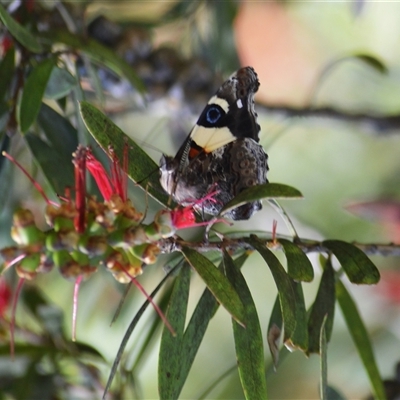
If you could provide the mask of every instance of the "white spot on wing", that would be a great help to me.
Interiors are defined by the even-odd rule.
[[[220,106],[227,114],[229,110],[229,104],[226,100],[215,95],[209,100],[208,104],[216,104]]]
[[[203,148],[208,153],[213,151],[237,139],[231,132],[228,127],[214,128],[208,128],[196,125],[191,133],[191,137],[194,142],[199,146]]]
[[[243,104],[241,99],[239,98],[236,103],[238,108],[240,109],[243,108]]]

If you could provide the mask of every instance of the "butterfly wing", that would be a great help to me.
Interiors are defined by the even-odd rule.
[[[161,183],[165,190],[180,204],[188,204],[205,196],[213,189],[218,190],[218,194],[214,197],[214,201],[207,201],[202,203],[202,208],[204,212],[214,215],[218,214],[223,205],[246,187],[266,182],[267,156],[262,147],[258,144],[260,127],[257,122],[257,115],[254,108],[254,95],[259,86],[257,75],[252,67],[245,67],[230,76],[228,80],[224,82],[202,112],[196,124],[174,158],[164,156],[161,163]],[[235,219],[247,219],[256,211],[261,208],[261,202],[253,202],[231,211],[228,217]]]

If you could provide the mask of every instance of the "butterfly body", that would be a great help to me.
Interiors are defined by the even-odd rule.
[[[254,109],[254,93],[258,90],[259,82],[255,72],[250,66],[239,70],[223,83],[215,95],[210,100],[199,118],[197,123],[179,150],[175,157],[162,156],[160,166],[161,176],[160,181],[163,187],[178,204],[186,205],[205,197],[212,191],[217,191],[213,198],[205,200],[199,207],[203,212],[213,215],[217,215],[224,205],[244,189],[251,186],[267,182],[266,173],[268,169],[267,162],[267,155],[262,146],[258,143],[260,127],[257,122],[257,115]],[[236,208],[224,215],[235,220],[248,219],[253,213],[261,208],[261,201],[256,201]]]

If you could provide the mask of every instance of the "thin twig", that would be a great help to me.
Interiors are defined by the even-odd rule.
[[[163,253],[169,253],[180,250],[183,247],[188,247],[200,252],[217,251],[223,251],[223,249],[238,250],[252,250],[252,247],[241,238],[233,238],[225,237],[222,241],[196,242],[188,242],[178,238],[172,239],[168,239],[159,243]],[[352,242],[352,244],[368,255],[379,255],[384,257],[393,256],[400,256],[400,244],[388,243],[389,244],[371,243],[365,243]],[[300,239],[295,242],[304,253],[309,253],[313,252],[320,253],[328,253],[329,249],[323,245],[323,241],[318,241],[307,239]],[[275,238],[275,242],[272,238],[265,238],[265,245],[272,250],[283,250],[282,246],[279,242],[279,236]]]

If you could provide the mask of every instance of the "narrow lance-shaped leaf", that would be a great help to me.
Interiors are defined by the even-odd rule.
[[[311,263],[309,259],[305,253],[294,243],[288,240],[284,239],[279,239],[279,243],[281,243],[283,247],[287,261],[287,267],[289,276],[296,281],[300,281],[311,282],[314,277],[314,271]]]
[[[327,395],[327,399],[332,400],[346,400],[346,397],[340,392],[335,388],[329,385],[328,385],[326,389]]]
[[[181,363],[187,356],[183,350],[183,338],[189,293],[190,281],[190,269],[188,265],[184,265],[181,270],[175,282],[166,315],[169,322],[173,327],[176,333],[174,337],[165,326],[162,334],[159,357],[158,374],[158,384],[159,394],[161,399],[178,399],[181,390],[183,386],[181,371]]]
[[[77,85],[77,81],[75,77],[73,77],[69,71],[65,68],[54,67],[51,74],[46,88],[44,97],[51,99],[58,99],[62,98],[70,93],[73,88]]]
[[[58,31],[47,32],[41,34],[42,39],[48,41],[53,44],[56,43],[62,43],[75,49],[82,51],[94,60],[115,72],[118,76],[122,76],[129,80],[133,87],[140,92],[144,92],[144,85],[132,66],[120,57],[116,55],[115,51],[111,50],[95,40],[86,37],[83,38],[65,31],[57,30]]]
[[[245,189],[223,207],[220,212],[221,215],[230,210],[246,203],[258,200],[265,198],[301,198],[302,194],[296,189],[287,185],[275,183],[267,183],[267,184],[252,186]]]
[[[181,382],[183,386],[194,360],[200,345],[202,341],[211,318],[213,317],[219,306],[219,304],[213,294],[206,287],[196,307],[188,324],[184,334],[182,347],[186,357],[180,362],[181,366]],[[245,261],[248,257],[248,253],[246,253],[234,260],[234,262],[237,268],[241,268]],[[223,267],[222,262],[218,268],[222,271]]]
[[[327,393],[327,388],[328,386],[327,381],[328,375],[327,352],[327,340],[326,336],[325,325],[327,320],[327,316],[326,314],[321,325],[320,334],[320,400],[328,400]]]
[[[76,129],[68,120],[46,104],[42,103],[38,117],[38,122],[45,134],[47,139],[51,145],[63,159],[71,163],[72,161],[72,153],[77,149],[78,143],[78,134]]]
[[[267,333],[267,341],[271,355],[274,368],[275,372],[278,365],[279,359],[279,355],[280,339],[282,331],[283,326],[283,322],[282,315],[279,298],[279,295],[277,295],[270,317]]]
[[[331,251],[336,257],[338,259],[350,281],[357,284],[375,284],[379,282],[380,276],[378,269],[362,251],[352,244],[343,241],[335,240],[325,240],[322,244]]]
[[[147,299],[140,308],[136,314],[128,327],[126,332],[122,340],[116,356],[113,363],[106,385],[104,391],[102,399],[105,399],[108,391],[111,386],[122,356],[129,340],[133,332],[146,309],[150,303]],[[176,267],[170,270],[159,283],[155,289],[151,293],[149,297],[153,299],[158,292],[172,274],[176,271]]]
[[[196,271],[219,302],[229,313],[232,317],[242,325],[244,325],[244,307],[237,292],[229,281],[221,271],[219,271],[211,261],[203,255],[192,249],[183,247],[182,252],[188,262]]]
[[[29,133],[24,136],[36,162],[38,164],[56,194],[63,194],[66,187],[72,187],[74,182],[73,166],[71,160],[68,160],[61,157],[59,153],[36,135]]]
[[[0,104],[4,99],[5,95],[12,82],[12,78],[15,72],[15,51],[14,46],[7,51],[0,63]]]
[[[115,153],[121,161],[123,158],[125,146],[128,146],[128,169],[127,173],[132,180],[137,183],[154,198],[164,205],[168,204],[168,197],[165,193],[159,181],[159,167],[142,149],[119,128],[108,118],[96,108],[88,102],[82,101],[80,104],[80,111],[84,122],[88,130],[105,152],[108,152],[108,148],[111,144]]]
[[[24,27],[17,22],[7,11],[0,3],[0,19],[14,38],[25,47],[29,50],[35,53],[40,53],[43,51],[43,47],[41,45],[33,35],[33,34]]]
[[[39,112],[49,77],[56,61],[54,58],[50,58],[43,61],[33,68],[25,83],[19,107],[19,122],[21,131],[25,133],[35,120]]]
[[[225,273],[240,297],[244,306],[244,315],[246,327],[240,326],[236,321],[232,320],[235,345],[239,374],[242,386],[246,399],[267,399],[267,390],[265,372],[265,368],[262,333],[256,308],[248,286],[240,270],[235,264],[226,251],[224,251],[224,257]]]
[[[379,399],[386,399],[386,395],[380,374],[376,363],[368,333],[354,302],[343,283],[339,279],[336,283],[336,296],[347,326],[351,335],[369,378],[374,398]]]
[[[296,303],[291,281],[288,275],[279,261],[273,253],[255,236],[252,236],[244,241],[248,242],[256,250],[257,250],[264,259],[270,269],[277,287],[278,291],[284,324],[285,332],[284,339],[285,341],[293,335],[296,325]]]
[[[141,332],[142,339],[142,343],[136,355],[134,360],[129,360],[129,364],[132,365],[131,370],[134,371],[138,371],[143,363],[146,362],[148,354],[154,349],[154,346],[158,347],[159,339],[159,332],[162,327],[163,322],[157,312],[153,312],[149,319],[146,320],[146,330]],[[165,289],[162,293],[158,301],[158,305],[161,310],[166,310],[173,290],[173,284]],[[180,263],[177,268],[181,267]]]
[[[307,315],[303,291],[301,283],[291,280],[294,294],[295,294],[296,304],[296,327],[294,332],[291,337],[286,340],[285,344],[288,348],[293,349],[300,349],[303,351],[307,351],[308,347],[308,334]]]
[[[331,335],[333,326],[335,299],[335,281],[334,270],[329,259],[325,263],[324,270],[316,297],[311,309],[308,322],[308,328],[309,338],[308,353],[320,353],[320,335],[321,327],[326,315],[325,329],[327,342],[329,342]]]

